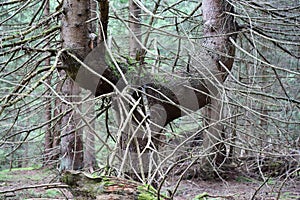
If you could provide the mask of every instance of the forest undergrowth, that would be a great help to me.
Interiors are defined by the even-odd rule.
[[[300,200],[300,179],[299,172],[294,175],[296,176],[282,177],[284,176],[268,178],[264,181],[253,174],[251,174],[236,170],[229,174],[226,180],[205,180],[198,178],[189,177],[189,179],[183,179],[178,185],[179,176],[173,176],[168,179],[162,190],[167,195],[173,191],[175,187],[178,187],[177,191],[173,199],[176,200],[221,200],[225,199],[236,200],[250,199],[257,200],[262,200],[267,199],[272,200],[278,199],[287,200],[291,199]],[[64,188],[64,184],[59,182],[59,176],[57,171],[53,169],[43,168],[15,168],[10,171],[6,170],[0,171],[0,199],[6,200],[29,199],[73,199],[72,193],[68,189]]]

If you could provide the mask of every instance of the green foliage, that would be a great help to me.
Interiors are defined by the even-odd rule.
[[[13,179],[16,177],[12,174],[7,172],[10,172],[7,170],[3,170],[1,171],[0,172],[0,180],[4,182],[5,181],[15,180]]]
[[[156,200],[157,198],[150,194],[146,193],[141,193],[140,195],[139,193],[138,200]]]
[[[37,181],[42,180],[46,177],[50,175],[52,173],[50,170],[36,171],[36,173],[32,174],[29,175],[25,173],[21,176],[19,175],[23,172],[21,171],[31,171],[40,168],[40,166],[35,166],[31,167],[19,168],[14,168],[10,170],[8,169],[7,169],[0,171],[0,180],[3,181],[11,181],[24,180],[28,180]]]
[[[203,193],[198,195],[192,200],[205,200],[208,198],[206,198],[208,195],[209,194],[205,192]]]
[[[150,185],[141,185],[143,186],[138,186],[138,190],[139,194],[138,196],[138,200],[156,200],[157,198],[156,193],[158,192]]]

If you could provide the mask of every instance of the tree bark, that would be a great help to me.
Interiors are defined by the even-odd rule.
[[[107,38],[107,34],[109,18],[109,1],[107,0],[103,0],[99,2],[100,14],[100,23],[99,38],[99,42],[102,42],[106,40]]]
[[[59,122],[54,122],[53,119],[54,116],[58,116],[60,113],[57,108],[61,102],[57,103],[60,99],[55,100],[54,104],[54,108],[52,104],[52,99],[50,89],[46,94],[46,99],[47,103],[46,105],[45,112],[46,120],[49,122],[46,127],[45,138],[45,143],[44,160],[43,165],[46,166],[54,166],[58,160],[59,158],[59,151],[58,153],[60,139],[59,141],[60,129]],[[44,15],[47,17],[50,13],[50,0],[46,2],[44,10]],[[52,59],[48,58],[44,61],[46,66],[50,66],[51,64],[51,60]],[[52,79],[52,75],[48,77],[47,77],[46,81],[48,85],[51,85]],[[60,94],[60,87],[56,87],[56,91]],[[51,42],[47,40],[47,43]],[[49,44],[47,44],[47,47],[49,47]]]
[[[63,1],[63,11],[61,35],[63,40],[63,48],[76,55],[79,59],[83,60],[89,51],[88,25],[86,23],[89,16],[89,1],[85,0],[79,1],[75,0]],[[81,169],[83,166],[83,146],[81,130],[77,130],[75,126],[79,124],[79,120],[76,116],[76,110],[73,110],[66,114],[62,119],[62,127],[63,127],[61,139],[61,163],[60,168],[61,170],[76,169]],[[79,86],[69,78],[66,79],[62,87],[62,92],[68,102],[76,102],[79,94],[80,93]],[[63,65],[70,77],[76,79],[76,72],[78,69],[76,65],[74,66],[74,61],[72,60],[66,54],[62,56]],[[68,110],[71,106],[65,103],[62,103],[62,111]]]
[[[52,123],[51,118],[52,120],[52,115],[51,96],[50,98],[51,93],[49,90],[48,91],[46,94],[47,97],[45,99],[47,103],[46,105],[45,112],[46,121],[48,121],[49,122],[46,127],[45,135],[44,156],[43,166],[49,165],[51,163],[52,157],[52,147],[53,149],[52,142],[53,138],[52,137]],[[50,1],[47,1],[44,10],[44,16],[48,16],[50,12]],[[50,58],[47,58],[45,61],[45,65],[50,66],[51,62]],[[51,76],[49,76],[46,80],[47,84],[50,85],[51,85]],[[49,46],[48,44],[47,47]]]
[[[140,25],[141,19],[141,10],[135,2],[134,0],[129,0],[129,27],[131,31],[129,39],[129,51],[130,57],[134,58],[138,60],[137,56],[140,56],[141,52],[141,47],[139,43],[140,42],[142,41],[141,28],[141,23]]]
[[[222,84],[226,78],[227,72],[231,70],[234,61],[235,49],[234,45],[230,41],[231,37],[234,41],[236,37],[236,25],[233,16],[229,14],[233,12],[233,6],[225,0],[203,0],[202,4],[204,28],[204,36],[205,38],[202,43],[207,50],[201,53],[201,60],[205,61],[204,65],[205,69],[203,72],[206,78],[206,82],[209,92],[212,97],[209,105],[205,108],[206,110],[207,123],[209,126],[205,133],[203,142],[204,148],[208,153],[212,153],[215,155],[207,157],[208,161],[207,164],[219,167],[223,162],[226,156],[226,152],[225,147],[222,141],[224,136],[223,127],[221,120],[223,119],[223,104],[224,94],[222,88]]]
[[[72,109],[71,111],[66,113],[62,118],[61,123],[62,128],[61,143],[61,158],[60,169],[61,171],[68,170],[78,170],[83,168],[83,147],[82,134],[82,130],[77,128],[80,124],[78,115],[76,110]],[[62,87],[62,92],[65,100],[69,102],[78,102],[79,98],[80,89],[78,85],[69,78],[66,75],[62,70],[61,73],[65,77],[65,81]],[[72,106],[63,102],[62,103],[62,111],[66,111],[72,108]]]

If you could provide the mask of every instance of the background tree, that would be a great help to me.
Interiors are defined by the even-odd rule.
[[[132,33],[130,33],[129,42],[129,47],[130,57],[137,59],[137,54],[141,54],[141,48],[140,44],[142,41],[141,21],[141,9],[134,0],[129,0],[129,27],[131,32],[132,30]]]

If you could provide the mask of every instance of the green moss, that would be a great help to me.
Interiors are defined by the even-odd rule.
[[[37,169],[40,167],[34,166],[30,167],[18,168],[12,168],[11,170],[7,169],[0,171],[0,173],[3,173],[17,171],[27,171]]]
[[[36,173],[32,174],[33,173],[26,174],[28,173],[22,173],[22,171],[29,171],[37,169],[37,168],[35,165],[34,167],[18,168],[14,168],[9,171],[8,169],[7,169],[0,171],[0,181],[7,181],[9,182],[26,180],[28,179],[33,180],[37,180],[35,181],[41,180],[48,176],[52,172],[49,170],[37,170]],[[22,176],[19,175],[22,174]]]
[[[115,64],[115,62],[113,61],[108,53],[106,53],[105,57],[105,61],[109,68],[113,73],[116,77],[120,78],[120,73]],[[133,64],[127,59],[121,60],[117,59],[119,60],[115,60],[116,62],[116,63],[123,73],[127,72],[129,69],[133,68]]]
[[[138,200],[152,200],[157,199],[156,194],[156,190],[150,185],[141,185],[143,186],[138,186],[138,188],[137,188],[139,193],[138,198]]]
[[[157,198],[152,195],[148,193],[141,193],[140,195],[139,193],[138,200],[157,200],[155,199]]]
[[[104,184],[106,186],[111,186],[117,184],[111,181],[105,181]]]
[[[102,179],[104,181],[110,181],[110,178],[103,176]]]
[[[74,174],[69,173],[65,173],[62,177],[61,175],[61,178],[60,178],[62,182],[67,184],[68,185],[72,186],[76,184],[77,180],[77,176],[72,175]]]

